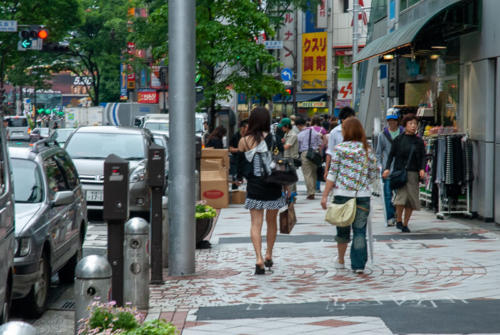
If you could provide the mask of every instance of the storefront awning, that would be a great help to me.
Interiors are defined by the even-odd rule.
[[[400,27],[394,31],[370,42],[365,46],[353,60],[353,63],[358,63],[383,54],[389,53],[403,47],[409,46],[418,34],[421,29],[433,18],[441,12],[451,6],[462,1],[463,0],[446,0],[437,8],[432,12],[404,26]]]
[[[296,96],[296,100],[297,102],[316,101],[326,101],[327,99],[326,93],[297,93]]]

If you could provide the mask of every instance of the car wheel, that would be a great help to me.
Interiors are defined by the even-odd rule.
[[[9,317],[10,313],[11,301],[11,285],[12,285],[10,280],[7,280],[6,287],[6,291],[3,303],[1,307],[0,313],[0,324],[4,324],[4,323],[8,322]]]
[[[74,282],[75,274],[75,270],[78,263],[81,260],[82,256],[82,251],[81,247],[80,247],[73,257],[59,270],[58,274],[60,283],[72,283]]]
[[[51,277],[50,270],[50,265],[48,260],[48,256],[44,253],[42,257],[39,261],[39,269],[40,275],[37,280],[33,285],[29,293],[21,302],[24,308],[20,309],[26,316],[36,318],[40,317],[44,312],[46,310]]]

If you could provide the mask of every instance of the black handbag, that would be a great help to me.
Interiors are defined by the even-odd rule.
[[[414,146],[412,146],[408,158],[406,165],[402,170],[393,170],[389,177],[390,186],[391,190],[396,190],[401,188],[405,186],[407,182],[407,169],[408,169],[411,158],[414,151]]]
[[[312,162],[317,166],[323,165],[322,164],[322,156],[319,150],[315,150],[311,148],[311,143],[312,127],[310,130],[308,146],[308,149],[306,153],[306,158]]]
[[[271,170],[271,174],[266,177],[266,182],[278,184],[283,185],[290,185],[295,183],[298,181],[298,177],[294,163],[292,158],[283,158],[278,148],[275,144],[277,142],[273,141],[273,148],[271,152],[272,156]]]

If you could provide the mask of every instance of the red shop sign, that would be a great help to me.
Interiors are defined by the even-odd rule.
[[[156,91],[148,91],[146,92],[138,92],[138,103],[152,103],[150,104],[158,103],[159,99],[158,94]]]

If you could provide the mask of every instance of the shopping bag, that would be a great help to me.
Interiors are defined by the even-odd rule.
[[[282,234],[290,234],[293,228],[297,221],[295,212],[294,208],[294,204],[293,202],[289,204],[287,209],[279,214],[280,232]]]

